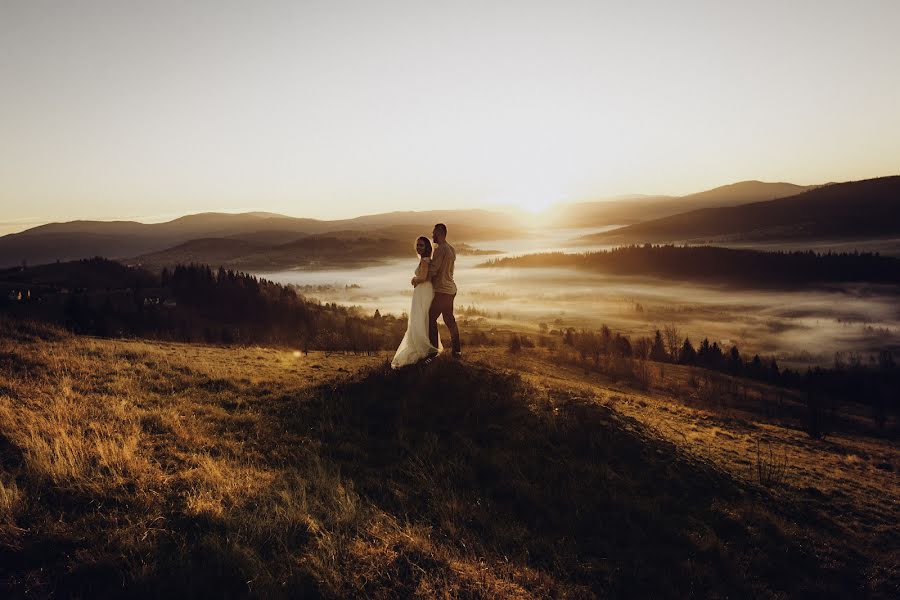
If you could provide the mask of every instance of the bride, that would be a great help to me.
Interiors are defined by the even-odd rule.
[[[437,354],[441,350],[431,345],[428,334],[428,314],[434,294],[433,286],[428,276],[428,272],[431,260],[432,248],[430,240],[423,236],[417,239],[415,247],[420,260],[413,279],[415,287],[409,313],[407,330],[401,342],[391,363],[392,368],[397,369],[401,367],[413,364],[421,360]]]

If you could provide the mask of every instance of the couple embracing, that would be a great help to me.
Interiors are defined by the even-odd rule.
[[[450,332],[454,357],[459,357],[461,352],[459,332],[453,312],[457,288],[453,278],[456,255],[455,250],[446,240],[448,228],[442,222],[434,226],[432,237],[435,246],[433,250],[431,240],[424,236],[417,238],[415,247],[420,260],[411,283],[415,287],[410,310],[407,330],[390,366],[396,369],[435,356],[442,348],[438,332],[437,318],[441,315]]]

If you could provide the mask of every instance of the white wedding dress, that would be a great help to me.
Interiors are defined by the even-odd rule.
[[[434,295],[433,285],[429,280],[415,286],[410,309],[407,329],[391,363],[392,368],[397,369],[405,366],[414,364],[430,355],[436,354],[442,349],[440,339],[438,349],[431,345],[428,334],[428,314]],[[416,276],[422,278],[426,276],[429,263],[428,259],[423,259],[416,271]]]

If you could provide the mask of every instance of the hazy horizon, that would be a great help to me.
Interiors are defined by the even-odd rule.
[[[624,7],[576,1],[558,5],[483,3],[436,7],[401,1],[390,5],[293,3],[156,3],[141,6],[94,0],[71,5],[39,2],[7,3],[0,9],[0,72],[5,88],[0,104],[0,223],[127,218],[215,211],[257,210],[327,219],[432,206],[467,208],[516,204],[535,211],[556,202],[574,202],[634,193],[682,195],[745,179],[807,183],[865,179],[897,172],[900,153],[900,81],[889,75],[900,70],[900,39],[891,32],[900,12],[896,2],[818,2],[812,12],[795,3],[642,2]]]
[[[6,220],[0,214],[0,236],[16,233],[42,225],[75,221],[95,221],[100,222],[131,221],[149,224],[166,222],[187,216],[218,213],[229,214],[268,213],[284,217],[317,219],[323,221],[335,221],[356,218],[371,215],[398,212],[427,212],[441,210],[484,210],[502,212],[518,212],[534,214],[545,214],[561,207],[589,203],[611,203],[646,198],[669,198],[673,200],[741,184],[792,185],[803,187],[831,185],[837,183],[848,183],[857,180],[812,182],[783,181],[766,181],[758,179],[743,179],[716,184],[709,188],[693,190],[681,194],[669,193],[646,193],[638,191],[615,194],[599,194],[589,198],[565,199],[552,202],[535,210],[531,208],[510,203],[484,204],[463,202],[453,206],[433,206],[421,205],[409,207],[393,207],[392,203],[380,207],[374,206],[369,210],[362,206],[359,212],[341,214],[337,216],[313,216],[314,211],[307,211],[306,205],[295,209],[286,205],[282,211],[263,206],[248,206],[213,208],[186,208],[165,213],[132,214],[127,212],[114,214],[84,214],[73,210],[69,217],[26,217]],[[898,169],[898,173],[875,174],[872,178],[889,177],[900,174]]]
[[[65,219],[40,219],[28,218],[9,221],[0,221],[0,237],[24,231],[42,225],[75,221],[105,222],[128,221],[149,224],[168,222],[179,218],[204,214],[228,214],[271,213],[275,215],[296,218],[310,218],[325,221],[334,221],[395,212],[428,212],[442,209],[442,207],[425,207],[419,207],[376,210],[332,218],[315,217],[294,211],[278,212],[262,207],[244,207],[214,210],[193,210],[189,208],[182,211],[163,214],[104,216],[81,215]],[[560,201],[543,208],[534,215],[539,218],[541,214],[547,214],[566,205],[571,205],[583,202],[613,202],[655,197],[676,199],[694,194],[707,192],[740,184],[749,184],[756,183],[768,185],[823,185],[842,182],[829,182],[821,184],[806,184],[786,181],[772,182],[749,179],[718,185],[710,189],[698,190],[686,195],[629,193],[613,196],[602,196],[589,200]],[[529,209],[510,204],[484,205],[446,207],[445,210],[485,210],[499,212],[517,212],[529,214]]]

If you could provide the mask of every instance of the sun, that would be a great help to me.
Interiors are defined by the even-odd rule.
[[[522,210],[533,215],[541,214],[545,212],[554,205],[558,201],[553,197],[548,195],[538,194],[521,194],[516,197],[513,204]]]
[[[565,195],[538,185],[526,189],[522,187],[507,190],[502,194],[490,199],[487,203],[497,208],[519,212],[531,222],[547,214],[550,209],[564,201]]]

